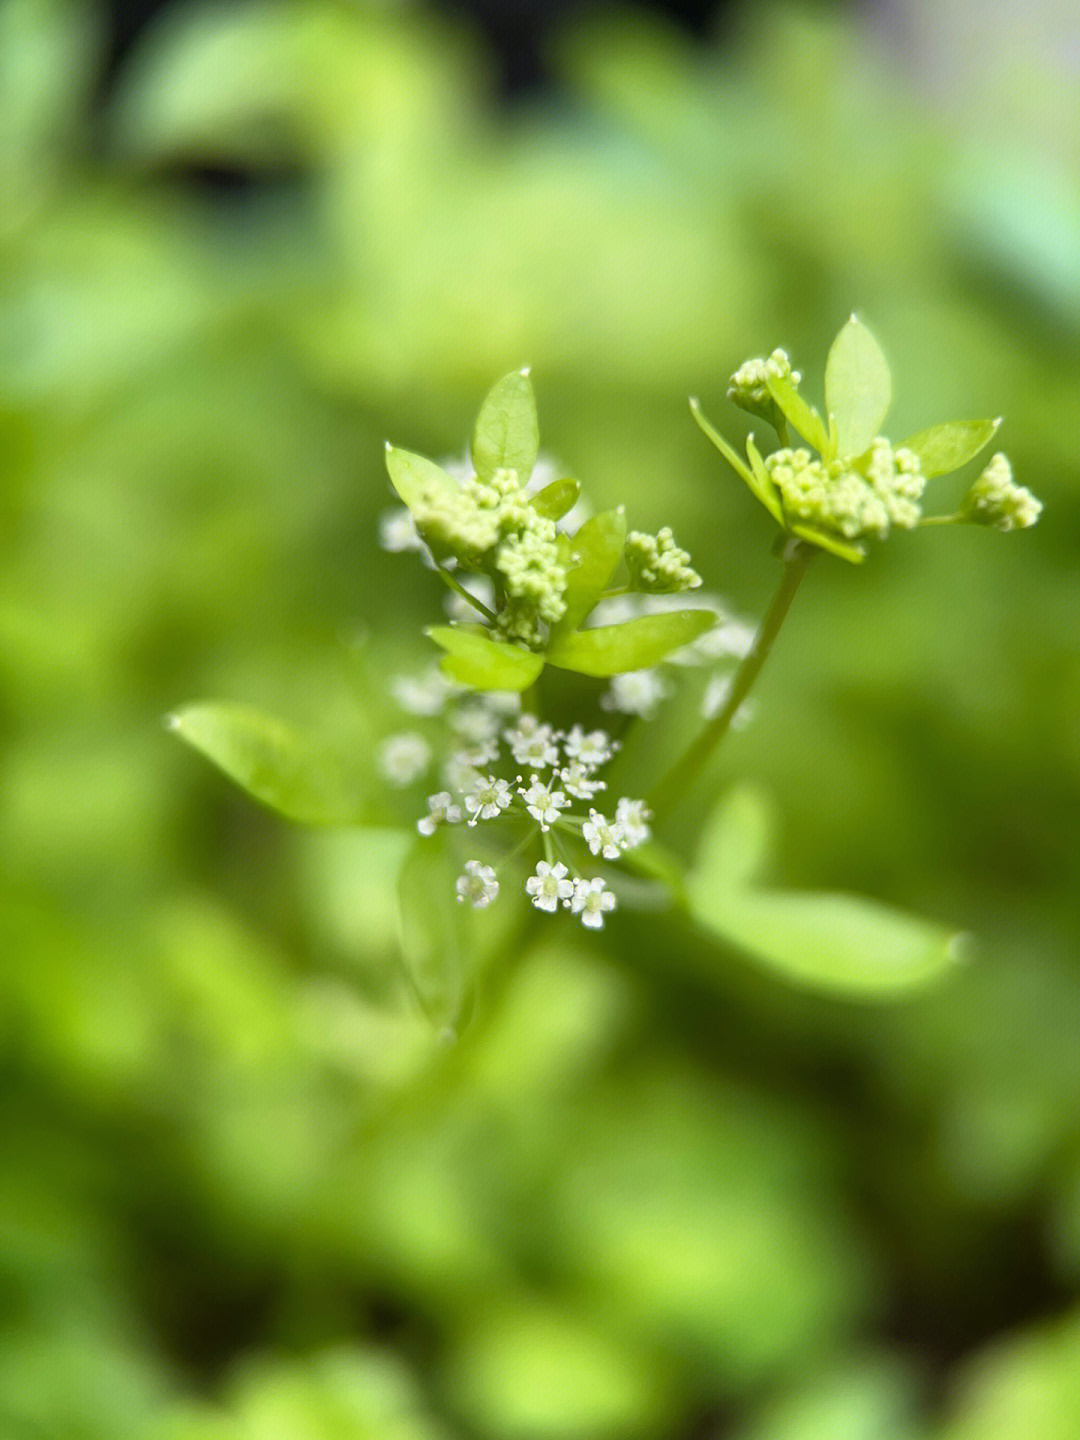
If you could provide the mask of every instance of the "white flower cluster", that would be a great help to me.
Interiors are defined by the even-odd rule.
[[[861,463],[851,460],[838,460],[828,463],[816,458],[805,448],[777,450],[766,458],[765,466],[780,494],[785,514],[791,519],[807,522],[850,540],[865,537],[885,538],[891,527],[914,528],[921,515],[920,500],[926,483],[917,454],[904,448],[894,451],[886,438],[877,437]]]
[[[431,837],[440,827],[464,824],[472,828],[510,814],[534,826],[546,853],[524,885],[534,907],[552,913],[561,907],[579,915],[585,927],[600,928],[617,901],[603,878],[573,874],[566,860],[555,855],[567,841],[611,862],[650,838],[650,813],[644,801],[620,797],[610,819],[592,803],[607,784],[595,773],[612,758],[618,746],[605,732],[576,725],[564,733],[530,715],[522,714],[501,732],[454,754],[445,772],[454,779],[448,788],[428,797],[428,813],[416,823],[420,834]],[[472,858],[457,883],[457,899],[482,909],[491,903],[499,891],[495,868]],[[525,771],[508,778],[492,772],[492,767],[511,761]],[[588,804],[584,813],[574,814],[575,800]]]
[[[1028,528],[1035,524],[1041,514],[1042,504],[1028,489],[1015,483],[1010,463],[1003,453],[998,452],[992,458],[968,492],[960,511],[962,518],[970,522],[993,526],[1003,531]]]

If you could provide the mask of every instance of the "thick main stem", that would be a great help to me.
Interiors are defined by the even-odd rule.
[[[787,550],[781,582],[751,646],[736,672],[726,702],[682,756],[653,789],[647,800],[655,818],[662,819],[686,794],[704,769],[716,748],[729,730],[733,718],[749,693],[766,660],[804,575],[816,551],[814,547],[798,541],[791,541]]]

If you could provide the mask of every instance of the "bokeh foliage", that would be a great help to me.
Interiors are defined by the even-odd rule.
[[[147,34],[101,101],[102,15],[76,0],[5,0],[0,7],[0,826],[0,1034],[4,1040],[0,1196],[0,1429],[15,1440],[313,1440],[724,1435],[753,1440],[1072,1440],[1080,1426],[1080,646],[1076,144],[1071,92],[1041,84],[1038,127],[959,106],[884,57],[872,34],[798,9],[757,9],[729,49],[702,50],[635,12],[565,29],[552,54],[562,90],[547,104],[500,116],[474,34],[417,9],[315,0],[179,7]],[[857,573],[838,563],[816,568],[762,686],[757,721],[731,741],[724,773],[776,798],[783,884],[851,888],[929,913],[978,936],[971,963],[945,986],[895,1007],[866,1008],[800,995],[663,915],[608,926],[603,943],[556,926],[497,930],[482,956],[481,1006],[461,1044],[442,1050],[401,979],[392,887],[414,798],[384,793],[369,762],[378,739],[399,725],[387,677],[417,668],[437,583],[375,548],[386,436],[428,455],[459,452],[484,389],[502,372],[532,364],[545,442],[604,505],[691,537],[695,566],[742,612],[760,611],[774,582],[767,518],[718,464],[685,410],[691,391],[715,414],[733,366],[780,343],[809,368],[853,305],[872,322],[892,361],[898,435],[943,416],[1006,413],[1001,442],[1047,509],[1033,534],[900,537]],[[266,707],[348,746],[374,829],[294,831],[248,804],[166,735],[161,718],[182,700],[215,694]],[[255,177],[240,193],[215,199],[190,179],[209,170]]]

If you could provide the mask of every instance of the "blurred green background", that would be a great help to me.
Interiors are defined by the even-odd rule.
[[[508,109],[478,29],[409,5],[302,0],[175,6],[143,32],[104,91],[105,13],[75,0],[1,0],[0,47],[0,1436],[13,1440],[1016,1440],[1075,1440],[1080,1427],[1080,235],[1076,18],[1063,6],[748,7],[717,43],[697,43],[650,12],[598,7],[549,33],[549,88]],[[817,400],[826,344],[856,307],[893,363],[895,438],[940,420],[1004,413],[1001,442],[1046,511],[1031,535],[938,531],[898,537],[862,568],[815,566],[761,685],[756,722],[731,740],[724,769],[773,793],[782,818],[777,880],[864,891],[976,933],[973,963],[929,994],[867,1009],[796,993],[667,916],[612,922],[599,940],[568,924],[536,925],[491,968],[484,1019],[446,1050],[408,1002],[394,933],[395,829],[317,833],[292,829],[243,798],[161,727],[172,706],[206,696],[239,698],[347,739],[365,765],[378,738],[402,726],[386,682],[427,662],[418,631],[440,605],[435,580],[376,546],[385,438],[435,456],[461,451],[483,392],[504,371],[531,363],[545,444],[604,506],[623,501],[643,529],[669,523],[735,610],[759,614],[776,580],[769,520],[701,439],[685,407],[688,392],[737,436],[722,391],[740,360],[786,345]],[[416,801],[382,794],[373,797],[407,827]]]

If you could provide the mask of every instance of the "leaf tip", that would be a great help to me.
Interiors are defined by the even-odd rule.
[[[182,720],[180,715],[175,712],[170,712],[162,718],[163,727],[168,731],[172,733],[178,732],[182,727]]]
[[[700,410],[700,402],[697,396],[689,396],[689,405],[691,410],[696,412],[696,411]]]
[[[531,365],[527,365],[522,367],[519,373],[524,378],[529,378],[531,369]]]
[[[856,313],[853,310],[850,314],[848,323],[855,324],[859,324],[861,323]]]
[[[383,443],[385,443],[385,450],[387,454],[391,453],[393,449],[392,443],[388,439]]]

